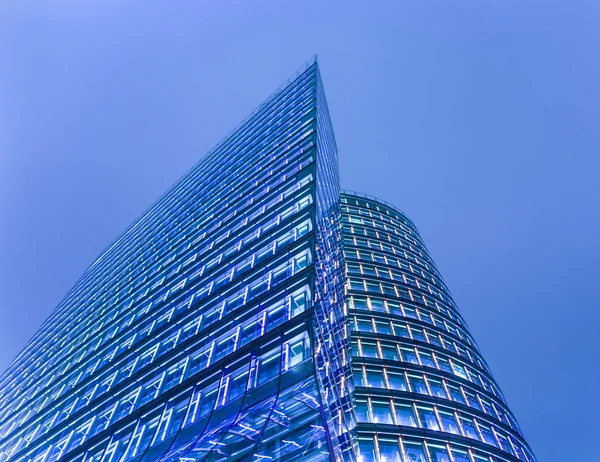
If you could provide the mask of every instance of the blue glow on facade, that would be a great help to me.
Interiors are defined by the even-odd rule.
[[[346,296],[347,318],[352,340],[352,366],[355,386],[354,403],[358,424],[354,430],[359,446],[359,461],[474,462],[516,460],[531,461],[535,459],[472,337],[414,224],[398,209],[377,199],[355,193],[343,193],[341,199],[343,246],[347,272]]]
[[[340,191],[337,151],[317,62],[313,59],[222,141],[98,257],[0,378],[0,462],[92,462],[325,460],[469,462],[535,460],[415,228],[402,213],[380,201]]]

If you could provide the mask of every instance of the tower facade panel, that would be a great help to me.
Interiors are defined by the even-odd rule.
[[[314,357],[315,249],[319,224],[317,196],[336,200],[340,192],[337,184],[319,180],[322,169],[337,171],[337,158],[317,138],[318,111],[323,101],[317,101],[318,69],[313,60],[203,159],[96,260],[4,374],[0,383],[0,460],[41,462],[70,461],[102,462],[172,460],[326,460],[335,452],[319,391]]]
[[[344,193],[341,197],[343,243],[347,274],[347,313],[352,342],[352,368],[355,387],[354,403],[358,424],[356,429],[361,461],[475,462],[507,460],[534,461],[534,456],[524,440],[517,423],[452,298],[415,226],[401,211],[379,200],[355,193]]]

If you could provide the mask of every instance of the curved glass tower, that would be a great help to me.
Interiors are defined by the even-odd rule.
[[[398,209],[380,200],[355,193],[346,192],[341,197],[343,244],[347,276],[347,313],[352,342],[352,365],[355,387],[354,403],[358,425],[355,429],[359,447],[359,460],[397,461],[476,462],[495,460],[534,460],[534,456],[524,440],[517,423],[455,304],[414,224]]]
[[[412,223],[397,210],[378,201],[340,191],[337,150],[317,63],[314,58],[273,94],[100,254],[0,378],[0,462],[309,461],[534,462],[532,455]]]

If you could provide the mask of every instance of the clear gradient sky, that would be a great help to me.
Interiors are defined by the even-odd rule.
[[[506,0],[324,2],[228,1],[4,1],[0,5],[0,371],[9,363],[99,252],[284,80],[314,54],[318,54],[339,150],[342,187],[375,195],[399,206],[414,219],[540,462],[598,460],[600,357],[599,265],[600,261],[600,1]]]

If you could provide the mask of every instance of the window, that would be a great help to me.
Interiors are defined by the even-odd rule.
[[[394,328],[396,336],[398,336],[406,338],[410,338],[409,332],[407,327],[406,324],[404,324],[394,323]]]
[[[381,350],[383,355],[383,358],[389,360],[398,361],[399,358],[397,350],[395,346],[395,345],[386,344],[382,344],[381,346]]]
[[[373,342],[362,341],[361,343],[362,349],[362,356],[367,357],[377,358],[378,356],[377,345]]]
[[[274,349],[269,352],[264,354],[259,358],[258,379],[258,385],[260,385],[279,374],[280,364],[280,349]]]
[[[442,446],[434,445],[428,445],[431,456],[432,462],[452,462],[448,454],[446,447]]]
[[[420,422],[423,427],[432,430],[440,431],[440,428],[433,408],[422,406],[417,406]]]
[[[496,430],[496,435],[498,439],[499,444],[501,448],[502,449],[507,452],[514,455],[514,453],[511,446],[508,441],[506,437],[500,434]]]
[[[382,293],[381,290],[380,284],[378,283],[373,282],[369,281],[366,281],[366,288],[367,292],[374,293]]]
[[[405,454],[405,460],[412,462],[427,462],[427,460],[424,449],[421,443],[404,442]]]
[[[428,379],[429,385],[429,387],[433,396],[435,396],[443,398],[447,398],[445,390],[443,384],[440,380]]]
[[[481,403],[483,406],[484,411],[495,418],[497,418],[497,415],[489,402],[483,399],[480,399]]]
[[[452,365],[453,367],[454,373],[460,377],[468,380],[469,379],[466,372],[465,368],[459,363],[456,361],[452,361]]]
[[[428,333],[428,336],[430,343],[439,347],[442,347],[442,345],[438,335],[433,333]]]
[[[407,391],[408,389],[405,378],[403,373],[399,372],[392,372],[388,371],[387,373],[389,385],[390,389],[402,391]]]
[[[454,460],[454,462],[471,462],[471,460],[469,457],[468,453],[465,451],[454,449],[452,449],[452,453]]]
[[[436,355],[437,362],[438,364],[440,369],[444,371],[452,373],[454,372],[449,362],[447,357],[437,354]]]
[[[392,333],[390,326],[388,322],[378,321],[376,323],[376,328],[378,333],[386,334],[391,335]]]
[[[447,432],[456,434],[460,434],[457,422],[455,417],[453,413],[440,411],[439,414],[441,421],[443,430]]]
[[[404,305],[403,308],[404,308],[405,316],[415,319],[418,319],[415,309],[411,307]]]
[[[386,311],[383,299],[372,298],[370,299],[371,305],[371,310],[373,311],[386,312]]]
[[[423,329],[412,327],[410,329],[413,339],[421,341],[426,342],[426,340]]]
[[[475,394],[469,392],[465,392],[469,406],[470,406],[479,410],[481,410],[481,407],[477,398]]]
[[[462,394],[460,389],[459,388],[454,386],[448,385],[448,389],[451,399],[455,401],[460,403],[465,404],[465,402]]]
[[[230,388],[228,399],[228,401],[234,400],[243,394],[246,390],[248,386],[249,368],[249,364],[243,366],[234,372],[230,373],[230,380],[229,384]]]
[[[284,368],[286,370],[298,364],[308,357],[309,353],[309,339],[306,332],[305,332],[296,336],[285,344],[284,349],[285,355]]]
[[[367,382],[364,376],[362,368],[355,368],[354,367],[353,372],[356,387],[357,386],[367,386]]]
[[[351,300],[350,306],[357,310],[366,310],[370,308],[368,308],[367,299],[363,297],[360,297],[354,296]]]
[[[294,296],[292,300],[292,317],[297,315],[304,311],[305,311],[307,302],[307,294],[303,292],[303,293]]]
[[[422,365],[428,367],[436,368],[436,365],[433,359],[433,357],[431,353],[424,352],[420,350],[419,351],[419,355],[421,362]]]
[[[387,303],[390,313],[401,316],[403,316],[403,315],[401,308],[399,303],[388,301]],[[408,337],[408,335],[405,336]]]
[[[479,434],[472,419],[465,417],[461,417],[460,421],[463,431],[464,436],[468,437],[473,439],[480,440]]]
[[[392,415],[390,410],[390,406],[389,401],[377,401],[373,400],[371,404],[372,404],[372,408],[373,422],[376,423],[389,424],[393,424]]]
[[[414,393],[419,393],[428,395],[429,393],[426,385],[424,380],[422,376],[408,375],[411,388]]]
[[[369,370],[368,368],[367,372],[368,382],[368,386],[374,388],[386,388],[384,380],[383,370]]]
[[[379,438],[378,443],[380,455],[380,462],[403,462],[401,458],[399,446],[397,440],[383,438]]]
[[[404,348],[401,348],[402,355],[404,362],[412,363],[415,364],[419,364],[418,359],[415,352],[412,348],[408,348],[402,347]]]
[[[366,438],[362,437],[364,438],[359,438],[359,460],[362,462],[376,462],[375,453],[375,448],[373,440],[370,438]]]
[[[144,452],[152,440],[156,431],[161,416],[163,404],[161,406],[143,415],[138,425],[131,438],[131,440],[125,459],[129,459],[141,454]]]
[[[497,444],[492,431],[491,428],[488,427],[484,425],[478,424],[484,442],[494,446],[497,446]]]
[[[362,264],[363,274],[371,276],[377,276],[375,269],[372,265]]]
[[[370,412],[368,406],[367,401],[362,399],[357,399],[356,403],[356,407],[357,419],[360,422],[368,422],[371,420],[370,417]]]
[[[357,321],[356,326],[357,324],[357,330],[363,332],[373,332],[373,328],[371,320],[363,319],[358,318]]]
[[[412,405],[408,404],[395,404],[394,405],[396,412],[397,421],[399,425],[417,427],[417,423],[413,409]]]

